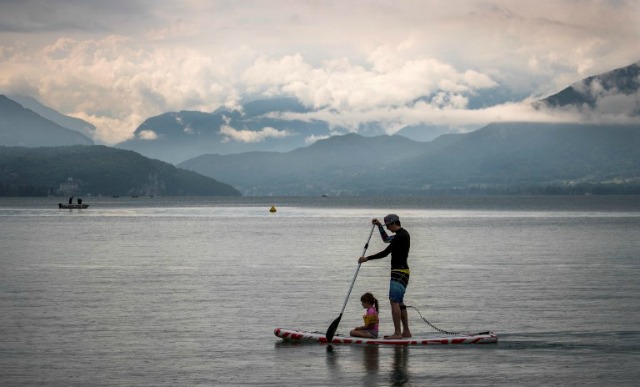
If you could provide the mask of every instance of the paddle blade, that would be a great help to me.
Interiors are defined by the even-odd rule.
[[[335,319],[332,323],[327,330],[326,334],[327,342],[331,344],[331,342],[340,322],[342,316],[342,312],[337,319]]]

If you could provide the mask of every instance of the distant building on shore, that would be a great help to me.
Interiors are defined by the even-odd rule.
[[[79,193],[79,182],[73,180],[73,177],[69,177],[66,181],[60,184],[57,194],[64,196],[72,196]]]

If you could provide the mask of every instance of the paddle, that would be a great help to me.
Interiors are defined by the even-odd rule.
[[[326,333],[327,342],[331,343],[333,336],[334,336],[344,311],[357,276],[361,265],[359,262],[358,265],[353,277],[353,278],[339,316],[332,323],[327,330]],[[375,227],[375,223],[371,229],[369,236],[363,250],[362,257],[365,254]]]

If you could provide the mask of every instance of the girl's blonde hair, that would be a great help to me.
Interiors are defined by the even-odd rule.
[[[364,293],[361,297],[361,302],[366,302],[366,303],[374,305],[376,312],[379,312],[378,304],[378,300],[374,297],[372,293],[368,292],[366,293]]]

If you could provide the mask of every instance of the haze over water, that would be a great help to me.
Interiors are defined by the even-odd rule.
[[[640,377],[639,271],[640,199],[636,197],[384,198],[84,198],[89,210],[59,210],[56,204],[64,198],[1,198],[0,203],[0,377],[3,385],[120,385],[294,385],[634,385]],[[275,327],[324,331],[338,315],[370,229],[370,219],[397,212],[412,238],[410,262],[412,274],[406,300],[437,326],[450,331],[493,330],[501,339],[496,346],[436,346],[401,348],[286,344],[272,334]],[[337,332],[345,334],[362,321],[358,295],[371,290],[381,301],[381,333],[390,333],[392,325],[387,301],[389,259],[363,264]],[[414,311],[409,313],[413,333],[432,332]],[[368,254],[386,247],[375,233]],[[279,211],[268,213],[273,204]]]

